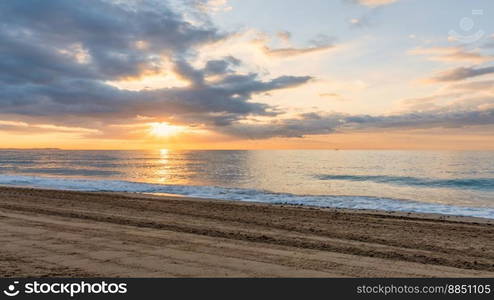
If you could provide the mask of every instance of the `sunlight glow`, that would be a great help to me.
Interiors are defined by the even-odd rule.
[[[150,127],[149,132],[153,135],[159,137],[168,137],[176,135],[184,131],[184,127],[181,126],[171,125],[170,124],[165,122],[160,122],[162,123],[149,123]]]

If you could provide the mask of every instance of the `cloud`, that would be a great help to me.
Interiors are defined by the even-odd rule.
[[[48,2],[40,1],[1,1],[0,6],[0,21],[1,67],[16,77],[11,79],[26,82],[54,81],[68,76],[83,79],[103,79],[110,80],[130,76],[136,76],[145,71],[157,71],[160,67],[160,56],[173,54],[187,51],[196,45],[211,42],[223,38],[215,28],[196,27],[182,19],[161,2],[156,1],[129,1],[124,4],[101,0],[81,1],[53,0]],[[69,54],[74,52],[74,47],[85,53],[88,63],[68,59]],[[145,50],[139,47],[139,42],[149,45]],[[28,68],[31,72],[22,72]]]
[[[490,55],[484,55],[480,53],[476,52],[470,52],[461,47],[434,47],[432,48],[420,48],[414,49],[408,52],[409,54],[414,55],[419,55],[428,56],[428,59],[433,61],[452,62],[461,62],[482,63],[493,60],[494,56]]]
[[[60,133],[75,133],[83,135],[86,134],[97,134],[98,130],[84,128],[82,127],[78,127],[58,126],[50,124],[30,124],[25,122],[11,121],[0,121],[0,131],[4,131],[13,132],[17,134],[22,134],[45,133],[53,133],[51,132]]]
[[[141,127],[150,122],[168,122],[193,128],[202,128],[240,138],[262,139],[273,137],[298,137],[352,130],[372,130],[400,128],[426,128],[446,126],[468,126],[494,123],[492,98],[470,99],[470,106],[464,103],[453,106],[434,106],[427,110],[391,115],[353,115],[334,113],[306,113],[291,117],[278,107],[255,101],[255,96],[282,89],[296,88],[313,80],[311,76],[278,75],[273,77],[267,72],[250,72],[238,58],[227,54],[218,55],[197,61],[198,49],[227,41],[230,34],[221,32],[209,22],[194,23],[162,1],[59,0],[45,1],[26,0],[22,1],[0,1],[0,131],[60,132],[81,134],[93,137],[125,136],[130,127],[116,126],[122,124]],[[185,85],[136,90],[120,89],[108,83],[168,73],[182,79]],[[261,44],[266,55],[277,57],[291,57],[330,49],[335,47],[327,36],[319,36],[309,42],[311,46],[271,48],[265,42]],[[454,69],[437,77],[437,81],[457,81],[494,72],[494,67],[475,68],[471,67]],[[286,42],[290,43],[290,33],[278,35]],[[323,92],[320,97],[337,96]]]
[[[374,7],[380,6],[387,5],[397,2],[399,0],[353,0],[359,4],[367,6]]]
[[[494,97],[479,99],[464,99],[464,101],[444,106],[430,106],[426,109],[421,111],[412,111],[400,114],[384,115],[353,115],[337,113],[304,113],[292,118],[279,118],[266,122],[257,122],[238,120],[227,120],[229,124],[218,124],[214,131],[240,139],[248,139],[257,140],[277,137],[286,138],[300,138],[310,135],[325,135],[335,133],[364,131],[369,132],[379,132],[408,129],[459,128],[474,126],[489,126],[494,125]],[[26,123],[0,121],[0,130],[6,130],[18,132],[25,132],[31,130],[35,132],[77,132],[93,137],[109,137],[119,135],[129,136],[129,125],[122,128],[110,127],[111,136],[105,131],[101,133],[82,128],[53,126],[49,128],[38,125],[30,125]],[[141,124],[137,128],[140,133],[146,127]]]
[[[310,113],[308,114],[302,114],[295,118],[280,120],[275,120],[266,124],[266,123],[251,124],[247,123],[238,123],[228,127],[222,128],[221,131],[226,134],[241,138],[254,139],[264,139],[276,137],[301,138],[307,135],[328,134],[333,133],[338,126],[339,126],[340,120],[338,115],[332,115],[324,116],[314,113]]]
[[[380,129],[385,128],[392,129],[409,128],[413,129],[426,128],[428,129],[441,127],[444,128],[456,128],[468,126],[485,125],[494,125],[494,108],[486,110],[481,110],[451,111],[442,109],[438,109],[424,112],[418,112],[398,115],[384,116],[354,116],[346,118],[347,126],[354,129]]]
[[[375,19],[377,18],[380,11],[380,10],[376,8],[374,9],[368,10],[358,17],[353,17],[349,19],[348,20],[349,24],[351,28],[363,29],[372,27],[375,23]]]
[[[340,94],[336,93],[321,93],[320,92],[319,97],[324,98],[332,99],[333,100],[344,101],[348,100]]]
[[[261,50],[265,55],[273,57],[292,57],[307,54],[321,52],[336,48],[332,41],[332,38],[322,34],[317,36],[309,42],[312,46],[304,47],[295,47],[291,46],[279,48],[273,48],[267,45],[270,40],[266,37],[262,37],[255,40],[254,39],[254,43],[258,44]],[[284,44],[288,45],[292,44],[290,43],[291,33],[284,31],[286,32],[279,32],[277,35],[281,40]]]
[[[212,60],[207,62],[204,70],[207,76],[208,75],[220,75],[228,73],[232,73],[233,71],[232,67],[239,66],[241,63],[241,61],[232,56],[229,56],[222,60]]]
[[[370,19],[368,16],[362,16],[364,17],[357,18],[353,18],[349,19],[349,23],[352,28],[363,28],[370,27],[371,24]]]
[[[336,97],[340,97],[342,96],[336,93],[322,93],[318,95],[321,97],[327,97],[331,98]]]
[[[321,52],[330,49],[334,47],[333,45],[328,45],[324,46],[316,46],[304,48],[285,48],[273,49],[267,46],[262,47],[264,53],[269,56],[280,57],[289,57],[301,55],[310,53]]]
[[[289,43],[291,38],[291,33],[287,31],[281,31],[276,34],[279,39],[286,43]]]
[[[492,93],[494,90],[494,80],[486,80],[482,81],[478,81],[459,83],[454,84],[448,87],[451,89],[458,90],[476,91],[483,92],[488,92]]]
[[[426,81],[433,82],[440,82],[459,81],[471,78],[490,74],[494,73],[494,67],[483,67],[479,68],[471,67],[461,67],[450,70],[444,71],[429,79]]]
[[[273,115],[273,109],[268,105],[248,101],[254,94],[298,86],[309,81],[310,77],[283,76],[267,81],[260,81],[257,74],[239,75],[231,74],[212,85],[204,83],[204,71],[194,69],[183,61],[177,64],[178,72],[193,83],[192,87],[137,91],[130,91],[122,90],[91,80],[64,80],[48,85],[30,85],[20,89],[16,86],[8,86],[0,96],[0,100],[3,104],[2,113],[30,116],[35,116],[55,121],[61,116],[77,118],[99,118],[103,122],[110,122],[114,119],[129,119],[138,115],[156,117],[174,116],[176,121],[196,123],[200,122],[218,125],[225,125],[234,120],[238,120],[250,115]]]
[[[49,122],[58,126],[86,127],[105,131],[113,123],[132,122],[138,114],[152,119],[169,120],[179,123],[201,124],[213,127],[224,126],[252,115],[269,116],[278,114],[277,109],[266,104],[253,102],[252,98],[255,94],[299,86],[311,80],[309,76],[281,76],[264,80],[258,73],[239,73],[235,70],[241,63],[236,57],[228,56],[207,61],[203,67],[193,66],[190,62],[195,56],[196,48],[224,40],[228,35],[220,32],[209,23],[193,23],[174,10],[164,1],[57,0],[47,1],[26,0],[22,1],[0,1],[0,102],[2,119],[15,118],[35,123]],[[165,72],[172,73],[189,83],[185,86],[137,90],[119,89],[107,83]],[[217,76],[213,82],[208,81],[210,76]]]
[[[373,132],[381,132],[386,131],[443,128],[460,128],[474,126],[494,125],[494,96],[464,98],[446,105],[438,105],[433,102],[441,96],[433,96],[420,99],[410,99],[409,111],[386,115],[356,115],[337,113],[326,113],[322,112],[301,114],[293,118],[278,119],[267,123],[252,122],[248,123],[242,122],[236,122],[229,126],[220,129],[223,133],[242,138],[257,139],[263,139],[275,137],[300,138],[309,135],[316,135],[346,132],[356,132],[360,131]],[[426,105],[418,105],[422,102]]]
[[[205,12],[210,12],[229,11],[233,9],[233,7],[229,5],[228,4],[229,0],[187,0],[190,4],[188,5],[192,5]]]
[[[457,128],[468,126],[494,125],[494,102],[489,105],[484,105],[484,109],[476,110],[466,110],[452,111],[445,109],[439,109],[423,112],[416,112],[403,114],[384,116],[309,113],[293,118],[273,121],[269,123],[236,123],[231,126],[220,128],[221,132],[240,138],[257,139],[264,139],[276,137],[295,138],[301,138],[308,135],[321,135],[339,132],[374,131],[405,129]]]

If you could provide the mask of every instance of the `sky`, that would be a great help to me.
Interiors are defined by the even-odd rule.
[[[490,0],[304,0],[126,0],[2,0],[0,7],[0,148],[127,149],[401,149],[494,150],[494,2]]]

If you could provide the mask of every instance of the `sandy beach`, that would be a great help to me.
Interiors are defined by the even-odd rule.
[[[494,277],[494,220],[433,215],[342,210],[196,199],[168,196],[153,196],[130,194],[76,192],[20,188],[0,187],[0,277],[45,276],[124,277]]]

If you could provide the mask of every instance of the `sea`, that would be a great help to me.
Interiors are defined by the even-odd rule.
[[[413,151],[321,150],[268,150],[196,151],[174,150],[124,151],[96,151],[43,149],[45,150],[0,150],[0,185],[83,191],[105,191],[180,195],[193,197],[308,206],[442,214],[447,215],[470,216],[494,219],[494,151]]]

